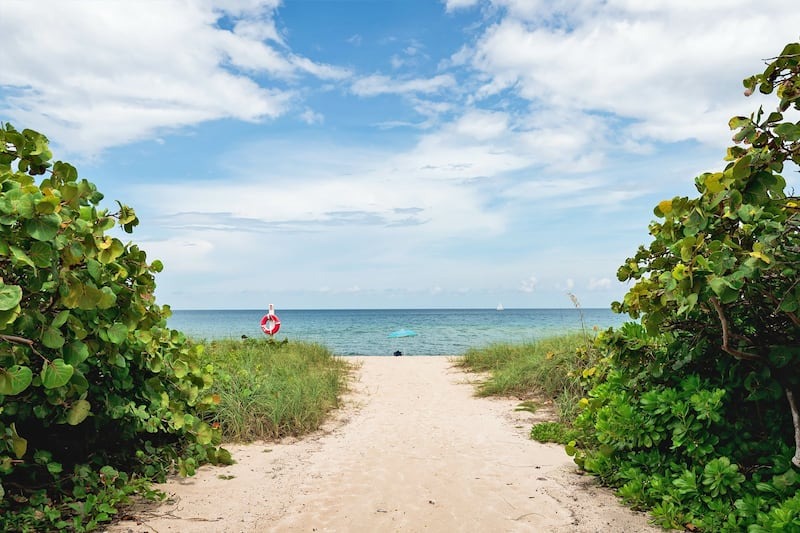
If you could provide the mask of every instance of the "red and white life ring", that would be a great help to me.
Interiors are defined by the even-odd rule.
[[[273,313],[269,313],[262,318],[260,323],[262,331],[266,334],[271,336],[278,332],[280,328],[281,323],[279,317]]]

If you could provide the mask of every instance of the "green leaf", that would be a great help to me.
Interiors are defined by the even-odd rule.
[[[722,296],[725,292],[731,285],[723,278],[718,277],[714,277],[708,282],[711,288],[717,296]]]
[[[92,285],[82,283],[77,280],[72,280],[68,283],[67,290],[67,294],[62,297],[62,301],[65,306],[69,308],[79,308],[85,310],[91,310],[96,308],[98,303],[102,297],[102,292]]]
[[[74,181],[78,178],[78,173],[75,167],[68,163],[59,161],[54,164],[53,169],[53,173],[59,177],[66,182]]]
[[[196,437],[198,444],[204,445],[211,444],[213,437],[213,430],[209,425],[205,423],[201,423],[196,432]]]
[[[798,306],[799,302],[792,298],[785,298],[781,303],[779,308],[781,311],[793,313],[798,310]]]
[[[58,232],[61,222],[61,218],[56,214],[50,214],[27,220],[23,226],[26,233],[31,237],[40,241],[49,241],[53,239]]]
[[[709,193],[715,194],[721,191],[725,188],[723,184],[720,181],[722,177],[722,173],[715,173],[711,174],[707,174],[704,181],[704,184]]]
[[[0,311],[0,331],[2,331],[6,325],[14,322],[20,313],[22,308],[18,305],[12,309]]]
[[[126,325],[122,323],[114,323],[107,331],[108,339],[113,343],[118,345],[123,343],[127,338],[128,333],[128,329]]]
[[[6,285],[0,282],[0,311],[5,311],[13,309],[19,304],[22,298],[22,288],[16,285]]]
[[[55,212],[59,202],[59,199],[51,195],[48,195],[35,203],[35,209],[38,214],[45,215],[53,214]]]
[[[800,126],[790,123],[783,123],[778,125],[774,128],[774,132],[788,141],[793,142],[800,140]]]
[[[732,175],[735,180],[739,180],[743,179],[750,173],[750,168],[751,156],[745,156],[738,160],[733,166],[732,171]]]
[[[188,369],[188,365],[185,361],[179,360],[174,362],[173,367],[174,373],[177,378],[181,378],[185,377],[188,373],[189,367]]]
[[[18,365],[15,365],[7,369],[0,368],[0,394],[9,396],[18,394],[26,390],[32,381],[32,372],[30,368]]]
[[[18,247],[14,246],[9,246],[10,250],[12,254],[12,263],[16,266],[26,265],[31,267],[35,267],[34,263],[24,250]]]
[[[50,362],[46,362],[41,373],[41,378],[43,386],[48,389],[52,389],[60,387],[66,384],[72,376],[74,371],[74,367],[68,364],[62,359],[56,359]]]
[[[31,194],[25,193],[19,189],[13,189],[7,193],[6,192],[5,198],[9,205],[11,212],[17,214],[20,219],[28,219],[33,216],[34,212],[33,198]]]
[[[14,423],[9,426],[12,432],[11,436],[12,450],[15,455],[17,459],[21,459],[25,454],[27,450],[27,440],[19,436]]]
[[[49,473],[54,476],[61,473],[63,470],[63,466],[60,462],[51,461],[46,464],[46,467]]]
[[[99,283],[102,272],[102,266],[97,260],[91,259],[86,262],[87,270],[93,279]]]
[[[66,323],[69,317],[70,313],[67,309],[63,311],[59,312],[53,320],[51,326],[55,328],[59,328]]]
[[[89,387],[89,383],[85,376],[76,368],[69,382],[70,386],[74,388],[75,392],[79,395],[82,395],[88,391]]]
[[[53,253],[51,245],[45,242],[35,242],[30,248],[28,255],[34,264],[35,266],[44,268],[51,265],[53,257]]]
[[[101,250],[98,255],[98,259],[101,263],[108,264],[112,262],[124,253],[124,246],[120,240],[116,239],[112,239],[110,245],[106,248]]]
[[[50,327],[43,332],[41,339],[43,344],[47,347],[52,349],[56,349],[61,348],[64,344],[65,340],[60,330],[55,328]]]
[[[62,351],[65,362],[73,366],[75,366],[86,360],[89,356],[89,349],[86,344],[78,340],[76,340],[66,345]]]
[[[115,305],[117,298],[113,291],[110,287],[103,287],[100,291],[100,298],[97,303],[97,308],[102,309],[106,309],[110,308]]]
[[[81,399],[74,403],[67,413],[66,419],[68,424],[74,426],[79,424],[85,420],[89,415],[91,406],[88,401]]]
[[[729,126],[731,130],[740,128],[752,123],[752,121],[746,117],[739,116],[729,119]]]

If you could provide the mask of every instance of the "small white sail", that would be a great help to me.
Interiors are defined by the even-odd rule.
[[[504,309],[504,308],[501,302],[497,306],[496,310],[499,311],[503,311]]]

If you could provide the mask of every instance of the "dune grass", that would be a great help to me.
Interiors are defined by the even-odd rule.
[[[516,396],[522,399],[536,397],[554,400],[561,422],[570,422],[578,409],[578,402],[586,392],[581,383],[581,373],[584,368],[591,367],[598,356],[591,346],[591,338],[581,334],[569,334],[545,339],[535,342],[516,345],[508,344],[494,344],[485,348],[468,350],[458,362],[459,366],[475,372],[489,372],[489,377],[478,385],[477,393],[482,396]]]
[[[240,442],[300,435],[317,429],[331,410],[339,406],[340,397],[347,387],[347,381],[351,365],[344,360],[335,356],[323,345],[300,342],[278,343],[263,339],[204,341],[206,362],[215,365],[216,375],[212,392],[219,395],[220,403],[213,420],[219,423],[226,441]]]

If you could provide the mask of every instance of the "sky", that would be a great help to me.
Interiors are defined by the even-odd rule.
[[[142,223],[128,237],[165,265],[157,280],[157,302],[178,309],[279,309],[398,308],[570,308],[570,291],[584,307],[607,307],[629,288],[615,279],[618,266],[650,240],[646,229],[660,200],[694,194],[694,176],[723,168],[725,148],[732,144],[728,118],[775,106],[773,99],[743,96],[742,78],[763,70],[765,61],[800,36],[800,10],[784,0],[606,0],[74,0],[0,1],[0,121],[42,132],[50,138],[56,159],[69,161],[104,193],[110,209],[115,199],[134,207]],[[792,188],[800,184],[794,169],[784,175]]]

